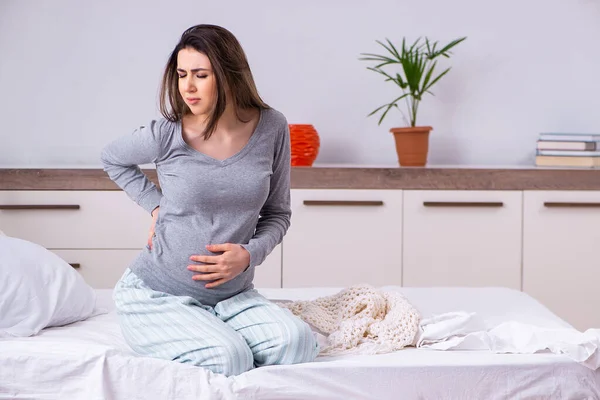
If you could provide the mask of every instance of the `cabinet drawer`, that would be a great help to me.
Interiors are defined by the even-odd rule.
[[[96,289],[112,289],[116,283],[123,274],[125,270],[138,255],[141,250],[55,250],[49,249],[70,264],[72,264],[90,286]]]
[[[404,192],[404,228],[403,265],[404,271],[403,282],[405,286],[501,286],[521,290],[522,193],[518,191],[425,191],[408,190]]]
[[[78,249],[82,248],[103,249],[140,249],[145,246],[151,221],[150,215],[135,203],[122,191],[0,191],[0,227],[7,235],[31,241],[47,248],[62,249]]]
[[[401,284],[402,190],[297,190],[292,190],[292,220],[290,229],[283,241],[283,287],[333,286],[338,287],[361,283],[367,283],[375,286]]]
[[[526,191],[524,199],[524,243],[523,266],[523,290],[538,300],[559,316],[580,330],[600,327],[600,312],[598,308],[600,301],[600,263],[597,246],[600,242],[600,191]]]

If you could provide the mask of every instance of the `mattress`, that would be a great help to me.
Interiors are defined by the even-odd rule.
[[[349,355],[317,358],[316,362],[287,366],[272,366],[255,369],[235,377],[225,377],[200,368],[169,361],[137,356],[129,350],[120,332],[109,290],[98,290],[98,305],[106,309],[107,313],[64,327],[45,329],[36,337],[0,340],[0,399],[271,399],[275,400],[296,399],[472,399],[476,398],[495,399],[519,398],[554,399],[600,399],[600,370],[591,369],[562,354],[543,352],[532,354],[499,354],[489,351],[438,350],[412,347],[393,353],[374,355]],[[421,313],[424,318],[457,311],[476,313],[490,328],[506,321],[523,322],[550,329],[571,327],[525,293],[503,288],[415,288],[383,287],[402,292]],[[336,293],[342,288],[298,288],[294,289],[258,289],[267,297],[276,300],[305,300]]]

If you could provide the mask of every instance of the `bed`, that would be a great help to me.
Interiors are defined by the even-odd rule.
[[[97,290],[98,306],[109,312],[67,326],[45,329],[34,337],[0,339],[0,399],[271,399],[275,400],[296,399],[514,399],[600,399],[600,369],[590,368],[564,354],[548,351],[531,354],[500,354],[492,351],[451,349],[444,351],[428,348],[409,347],[397,352],[377,355],[349,355],[317,358],[316,362],[289,366],[272,366],[255,369],[241,375],[228,378],[191,366],[173,362],[136,356],[129,350],[122,337],[117,322],[110,290]],[[400,291],[425,317],[457,311],[475,313],[489,327],[508,321],[531,324],[544,329],[570,330],[570,326],[532,298],[521,292],[503,288],[408,288],[389,286],[381,289]],[[341,288],[296,288],[292,289],[258,289],[262,293],[273,300],[304,300],[337,293]]]

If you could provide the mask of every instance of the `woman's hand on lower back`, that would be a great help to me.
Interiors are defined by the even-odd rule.
[[[207,250],[216,253],[222,252],[222,254],[213,256],[193,255],[189,260],[204,263],[204,265],[194,264],[188,266],[188,270],[201,273],[192,276],[192,279],[202,281],[211,281],[204,286],[207,288],[213,288],[233,279],[245,270],[249,266],[250,260],[250,255],[248,251],[239,244],[226,243],[224,244],[206,245]]]
[[[157,207],[151,212],[152,217],[152,221],[151,226],[149,232],[147,243],[148,244],[148,248],[151,249],[152,247],[152,239],[155,233],[155,226],[158,215],[159,209],[161,207]]]

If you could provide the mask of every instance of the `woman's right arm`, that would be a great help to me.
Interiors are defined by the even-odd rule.
[[[131,134],[122,136],[110,143],[102,150],[101,159],[104,171],[108,174],[109,178],[113,181],[135,202],[151,214],[154,209],[160,205],[162,194],[154,183],[149,180],[139,167],[140,164],[156,163],[164,152],[163,135],[161,135],[162,121],[153,121],[147,126],[143,126],[137,129]]]

